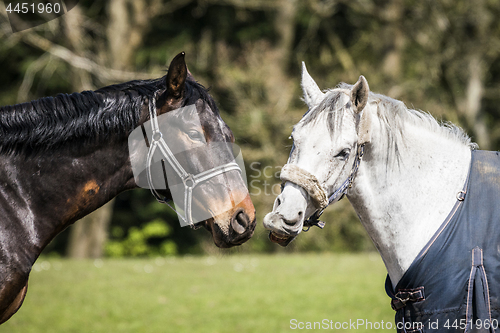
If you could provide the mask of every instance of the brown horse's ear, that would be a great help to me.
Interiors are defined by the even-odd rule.
[[[351,101],[354,107],[354,112],[359,113],[363,110],[367,103],[369,95],[369,89],[368,82],[362,74],[356,83],[353,87],[351,93]]]
[[[185,53],[181,52],[176,56],[174,58],[170,63],[166,79],[166,85],[167,89],[166,93],[168,97],[177,99],[181,97],[184,91],[185,87],[185,83],[187,76],[188,72],[187,67],[185,61]]]

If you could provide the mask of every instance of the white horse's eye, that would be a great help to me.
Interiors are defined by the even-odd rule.
[[[342,161],[346,160],[349,156],[350,152],[350,149],[348,148],[346,148],[344,149],[334,157],[341,159]]]

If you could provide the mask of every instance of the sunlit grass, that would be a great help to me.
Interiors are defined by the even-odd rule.
[[[39,259],[31,275],[27,297],[20,311],[10,320],[0,327],[0,332],[65,332],[104,332],[291,332],[290,320],[295,319],[299,322],[319,322],[325,319],[334,323],[361,319],[373,322],[393,322],[393,314],[384,291],[385,268],[376,254],[310,254],[306,255],[274,255],[162,258],[138,260],[117,260],[77,261],[57,259]],[[357,332],[366,331],[358,328]]]

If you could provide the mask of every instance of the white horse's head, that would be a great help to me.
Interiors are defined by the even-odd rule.
[[[264,227],[271,231],[270,240],[286,247],[301,231],[309,217],[318,217],[326,207],[346,193],[359,164],[361,147],[370,140],[370,115],[364,111],[368,101],[369,85],[362,75],[354,86],[343,86],[323,93],[307,71],[303,62],[302,77],[302,86],[304,94],[304,100],[309,109],[299,123],[295,125],[291,137],[294,142],[287,164],[282,170],[281,177],[284,183],[281,194],[276,198],[272,212],[264,217]]]

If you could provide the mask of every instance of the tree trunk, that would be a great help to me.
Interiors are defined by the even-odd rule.
[[[278,9],[275,21],[275,27],[279,37],[276,47],[279,54],[280,64],[284,73],[288,70],[294,37],[295,19],[297,5],[295,0],[282,0]]]
[[[74,224],[71,228],[67,250],[67,255],[72,258],[97,258],[102,256],[107,238],[107,230],[111,219],[113,206],[111,202],[99,209]],[[79,56],[85,57],[84,51],[86,48],[87,40],[82,25],[84,17],[80,7],[76,6],[64,16],[64,23],[65,35],[72,51]],[[90,72],[71,66],[72,78],[72,90],[77,91],[90,90],[95,88],[92,83]]]
[[[383,72],[396,82],[398,82],[401,76],[402,66],[401,64],[402,60],[402,55],[405,45],[405,36],[402,30],[404,15],[404,3],[400,0],[393,0],[383,14],[388,23],[385,33],[386,48],[387,50],[383,63]]]
[[[275,28],[278,34],[278,40],[275,49],[275,55],[268,60],[274,63],[274,73],[269,73],[268,90],[273,98],[269,101],[274,104],[274,113],[283,114],[288,109],[290,104],[294,97],[294,86],[290,84],[287,73],[290,63],[293,45],[293,41],[295,36],[295,17],[297,9],[297,2],[294,0],[282,0],[277,10],[277,14],[275,20]]]
[[[473,3],[470,8],[468,22],[470,26],[467,32],[468,42],[468,65],[466,71],[468,79],[462,109],[469,127],[473,129],[475,140],[481,149],[491,149],[491,141],[488,127],[484,118],[484,112],[482,112],[482,101],[484,94],[484,88],[486,73],[488,73],[489,67],[487,57],[487,53],[483,51],[489,43],[490,34],[489,23],[491,19],[484,1],[478,0]]]
[[[104,252],[104,247],[107,240],[107,230],[112,215],[114,199],[102,207],[76,222],[72,227],[68,244],[67,253],[68,257],[81,259],[86,258],[98,258],[102,256]]]
[[[130,68],[134,54],[141,44],[150,22],[148,19],[146,2],[142,0],[111,0],[108,5],[109,21],[106,32],[108,43],[109,65],[113,68],[122,70]]]
[[[482,100],[484,92],[484,67],[481,60],[481,57],[477,52],[470,57],[468,69],[469,75],[464,105],[464,110],[467,121],[473,129],[475,136],[475,140],[481,149],[490,149],[491,143],[488,129],[484,118],[482,115],[481,110]]]
[[[133,55],[141,43],[148,24],[145,2],[137,0],[112,0],[108,6],[108,12],[110,17],[107,30],[108,50],[108,62],[111,68],[121,70],[130,69]],[[113,200],[99,209],[78,221],[72,226],[67,251],[68,256],[72,258],[97,258],[103,255],[105,244],[107,240],[107,231],[112,216],[113,206]],[[65,35],[74,53],[85,58],[84,52],[88,41],[82,25],[84,18],[79,6],[75,6],[65,17]],[[78,91],[94,89],[89,72],[77,68],[72,68],[73,80],[73,90]]]

